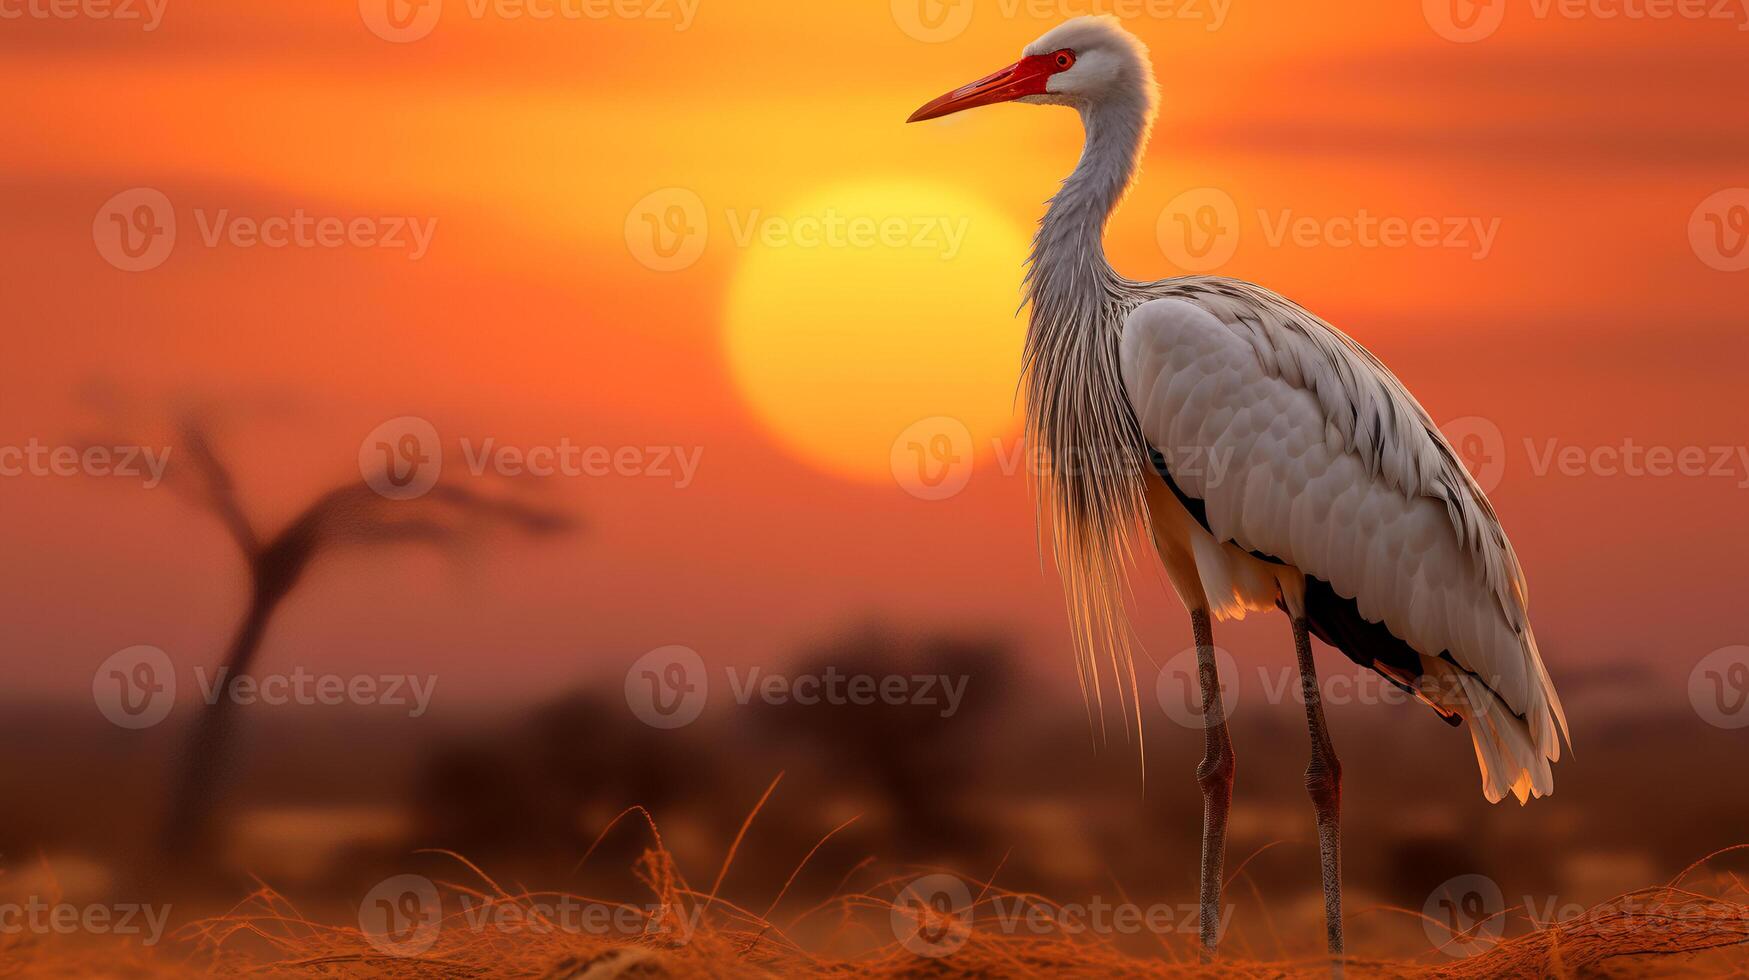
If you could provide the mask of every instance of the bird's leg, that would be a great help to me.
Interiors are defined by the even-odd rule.
[[[1321,703],[1306,619],[1296,617],[1293,621],[1294,636],[1312,748],[1311,761],[1306,774],[1306,784],[1315,809],[1326,911],[1328,949],[1339,970],[1344,948],[1341,893],[1341,863],[1339,822],[1341,769],[1330,739]]]
[[[1226,829],[1235,771],[1235,762],[1225,719],[1208,610],[1202,608],[1191,613],[1198,660],[1198,676],[1204,716],[1205,755],[1197,770],[1197,778],[1203,794],[1204,804],[1200,876],[1200,938],[1205,957],[1212,957],[1220,937],[1222,887]]]

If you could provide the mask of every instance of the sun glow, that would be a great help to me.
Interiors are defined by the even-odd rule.
[[[972,195],[949,187],[882,180],[823,189],[772,215],[745,214],[729,230],[748,251],[728,298],[726,344],[732,374],[743,396],[782,446],[806,462],[843,477],[866,480],[889,480],[891,451],[900,434],[923,418],[946,417],[962,422],[982,452],[1017,427],[1016,389],[1024,331],[1017,310],[1027,239],[1012,219]]]

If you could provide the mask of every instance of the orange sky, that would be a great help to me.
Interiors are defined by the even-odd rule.
[[[372,33],[354,2],[253,5],[167,0],[161,25],[27,17],[0,21],[0,165],[9,342],[0,366],[0,446],[78,443],[102,423],[76,396],[99,379],[148,402],[194,396],[222,407],[222,438],[260,523],[272,524],[350,473],[363,435],[389,417],[421,415],[447,436],[519,445],[678,446],[702,453],[690,486],[648,477],[557,478],[546,492],[591,521],[586,538],[489,553],[459,581],[437,560],[350,556],[330,563],[286,609],[265,654],[326,669],[391,670],[427,663],[472,695],[522,697],[618,671],[644,650],[680,642],[724,663],[767,663],[821,632],[862,616],[1007,632],[1048,673],[1070,672],[1055,578],[1040,572],[1024,476],[1005,474],[986,448],[1013,426],[979,423],[980,456],[964,493],[919,501],[889,476],[886,445],[875,445],[861,478],[806,457],[776,431],[730,365],[728,300],[781,243],[737,241],[736,223],[755,213],[780,216],[834,188],[918,184],[951,192],[982,216],[968,240],[992,247],[994,226],[1025,232],[1078,151],[1080,130],[1068,112],[1008,106],[910,128],[901,121],[924,100],[1007,63],[1068,7],[976,0],[963,34],[926,44],[902,30],[905,4],[699,0],[691,24],[645,18],[517,19],[451,0],[428,37],[392,44]],[[1507,467],[1494,498],[1529,572],[1542,648],[1554,671],[1622,658],[1665,664],[1675,678],[1712,649],[1745,640],[1739,557],[1749,543],[1742,457],[1720,477],[1541,476],[1527,447],[1735,447],[1742,444],[1745,273],[1711,268],[1689,243],[1695,207],[1719,190],[1749,185],[1744,21],[1539,17],[1532,0],[1506,0],[1498,32],[1472,44],[1445,40],[1418,3],[1290,4],[1200,0],[1177,17],[1129,20],[1151,47],[1165,100],[1142,180],[1108,233],[1114,262],[1136,278],[1173,272],[1158,234],[1162,209],[1187,189],[1219,187],[1241,216],[1237,250],[1220,271],[1268,284],[1327,316],[1383,356],[1439,419],[1484,415],[1502,430]],[[13,693],[84,698],[93,666],[118,648],[150,642],[191,663],[215,660],[239,610],[238,562],[216,525],[172,494],[106,479],[0,477],[0,600],[14,662]],[[971,357],[967,337],[1014,338],[1020,322],[941,299],[938,322],[905,320],[906,347],[884,346],[877,315],[916,295],[971,296],[1011,311],[1021,269],[953,281],[959,266],[907,267],[876,247],[793,315],[844,342],[831,391],[787,397],[796,424],[815,426],[866,403],[873,432],[891,415],[965,417],[1014,382],[1014,367]],[[201,221],[295,213],[343,218],[405,216],[436,224],[427,255],[364,247],[272,249],[202,242]],[[1361,214],[1481,222],[1496,229],[1489,249],[1349,247],[1270,240],[1285,216],[1323,221]],[[175,204],[178,242],[163,266],[134,274],[111,267],[93,244],[93,217],[116,192],[154,187]],[[664,273],[638,262],[627,216],[652,192],[678,186],[702,201],[710,234],[694,264]],[[1144,638],[1162,661],[1189,641],[1181,614],[1148,567],[1138,576]],[[1267,619],[1227,628],[1222,639],[1244,657],[1286,657],[1285,626]]]

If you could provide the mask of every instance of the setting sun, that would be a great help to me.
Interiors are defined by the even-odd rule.
[[[819,190],[774,214],[729,214],[729,233],[748,252],[733,281],[726,318],[727,357],[738,389],[783,447],[813,465],[849,479],[887,479],[892,442],[919,419],[944,416],[961,421],[981,447],[1015,428],[1015,387],[1023,334],[1016,312],[1027,240],[1009,217],[973,196],[944,186],[894,181],[863,183]]]

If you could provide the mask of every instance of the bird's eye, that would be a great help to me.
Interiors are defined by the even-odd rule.
[[[1057,53],[1055,57],[1056,64],[1059,69],[1067,69],[1073,65],[1075,59],[1072,52],[1065,50]]]

